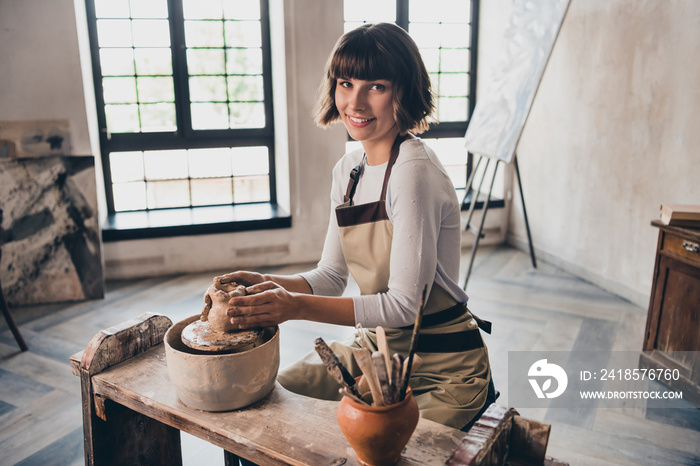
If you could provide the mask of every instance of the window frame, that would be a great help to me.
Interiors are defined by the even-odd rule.
[[[212,148],[228,147],[265,146],[268,150],[270,200],[264,204],[277,205],[274,141],[275,136],[274,127],[269,7],[267,0],[259,0],[260,9],[263,92],[265,115],[265,125],[261,128],[245,128],[196,130],[192,128],[185,37],[185,22],[182,0],[167,0],[174,93],[177,130],[173,131],[158,132],[118,133],[110,134],[107,128],[99,45],[97,29],[97,20],[94,0],[85,0],[95,96],[104,182],[108,217],[123,214],[115,211],[110,164],[111,152]],[[126,213],[166,210],[147,208]],[[200,208],[196,206],[174,208],[188,210]],[[245,205],[234,203],[226,206]]]

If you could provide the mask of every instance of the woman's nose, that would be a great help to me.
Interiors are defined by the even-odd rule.
[[[350,97],[349,101],[350,107],[354,110],[363,110],[366,105],[366,97],[363,92],[359,89],[354,89]]]

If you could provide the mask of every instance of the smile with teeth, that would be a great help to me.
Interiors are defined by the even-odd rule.
[[[348,118],[353,122],[358,124],[362,124],[367,123],[375,119],[376,118],[360,118],[349,115],[348,114]]]

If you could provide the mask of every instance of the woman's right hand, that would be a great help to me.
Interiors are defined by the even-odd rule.
[[[215,277],[214,278],[214,283],[221,284],[226,284],[234,282],[247,287],[265,282],[266,281],[264,276],[260,273],[247,271],[237,271],[235,272]]]

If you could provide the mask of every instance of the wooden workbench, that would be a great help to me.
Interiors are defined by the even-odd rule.
[[[173,323],[163,315],[145,314],[138,318],[98,333],[83,351],[71,357],[72,372],[81,377],[85,457],[87,465],[126,464],[182,464],[179,431],[186,432],[224,449],[226,465],[235,465],[239,457],[264,465],[354,465],[359,463],[336,421],[337,402],[319,400],[294,394],[277,384],[269,395],[259,402],[244,409],[221,413],[205,412],[188,408],[178,400],[168,376],[162,336]],[[492,462],[492,456],[507,458],[510,444],[517,444],[516,432],[522,420],[514,410],[492,405],[470,431],[469,434],[422,418],[402,455],[399,465],[462,464],[504,464],[504,461]],[[527,423],[523,432],[527,432],[527,444],[535,446],[542,465],[550,426],[538,436],[532,436],[533,426]]]

